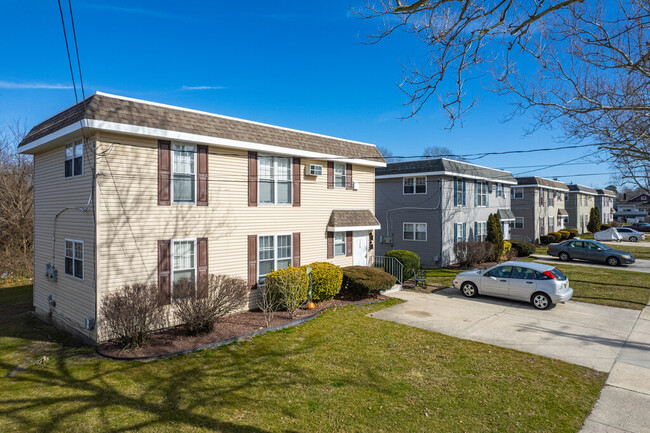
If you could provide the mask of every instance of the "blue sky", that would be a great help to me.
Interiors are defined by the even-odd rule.
[[[458,154],[558,146],[559,132],[544,130],[528,136],[522,132],[532,119],[521,118],[505,123],[501,122],[510,109],[503,98],[481,91],[481,104],[464,119],[463,126],[446,131],[447,120],[434,102],[420,112],[417,119],[399,120],[410,111],[398,86],[402,76],[402,65],[420,60],[425,53],[410,35],[399,34],[378,45],[363,44],[367,35],[377,30],[378,22],[358,19],[350,10],[360,7],[365,0],[311,2],[282,0],[235,2],[213,1],[72,0],[86,95],[97,90],[367,142],[386,147],[399,155],[419,155],[426,146],[446,146]],[[30,127],[73,103],[74,99],[57,2],[53,0],[0,0],[0,44],[3,59],[0,63],[0,122],[22,119]],[[488,157],[475,162],[497,168],[556,163],[585,155],[588,151],[576,150]],[[551,168],[530,174],[552,177],[587,173],[604,173],[613,171],[605,163]],[[560,180],[594,186],[611,184],[611,175],[562,177]],[[534,168],[512,168],[514,175]]]

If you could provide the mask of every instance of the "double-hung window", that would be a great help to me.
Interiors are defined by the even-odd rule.
[[[263,284],[267,274],[275,270],[285,268],[292,265],[292,236],[289,234],[285,235],[263,235],[258,237],[258,283]]]
[[[488,207],[488,182],[476,182],[475,187],[476,187],[475,196],[475,207]]]
[[[180,239],[172,241],[172,299],[181,297],[192,296],[191,293],[174,294],[174,285],[182,281],[187,281],[196,282],[196,239]]]
[[[403,240],[427,241],[427,223],[412,223],[404,222],[403,225]]]
[[[65,274],[81,279],[85,278],[83,269],[84,261],[84,245],[83,241],[71,240],[65,239]]]
[[[524,227],[524,217],[515,217],[514,228],[517,229],[523,229]]]
[[[540,236],[546,234],[545,229],[545,218],[543,217],[539,217],[539,224]]]
[[[466,183],[465,179],[455,178],[454,181],[454,206],[466,206]]]
[[[346,232],[334,232],[334,256],[342,256],[346,255]]]
[[[515,199],[523,199],[524,197],[524,193],[523,188],[512,188],[512,198]]]
[[[196,180],[195,163],[196,148],[192,145],[174,143],[172,146],[173,159],[172,157],[172,179],[173,203],[195,203]]]
[[[342,163],[334,163],[334,188],[341,188],[345,189],[347,187],[347,183],[346,164]]]
[[[410,177],[404,178],[403,183],[403,194],[426,194],[426,176],[422,177]]]
[[[545,199],[545,190],[540,188],[539,191],[539,206],[544,208],[546,200]]]
[[[454,236],[455,242],[465,242],[467,238],[466,235],[466,223],[455,223],[454,226]]]
[[[266,156],[261,156],[258,158],[259,170],[259,204],[292,204],[292,162],[291,158]]]
[[[548,219],[548,229],[549,233],[555,231],[554,221],[554,217],[553,216],[549,216]]]
[[[554,191],[548,191],[548,206],[550,207],[554,206]]]
[[[64,175],[65,177],[69,177],[78,176],[83,174],[83,144],[81,141],[77,141],[77,142],[66,145],[65,150]]]
[[[475,222],[475,241],[481,241],[479,242],[485,241],[487,233],[487,222],[483,221],[485,222]]]
[[[496,183],[495,186],[495,194],[498,199],[500,197],[505,198],[504,185],[505,184],[500,183]]]

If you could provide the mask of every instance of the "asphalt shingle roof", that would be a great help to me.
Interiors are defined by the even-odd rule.
[[[544,187],[549,187],[564,190],[569,190],[565,183],[554,180],[544,178],[535,176],[529,176],[527,177],[518,177],[517,180],[518,185],[534,185]]]
[[[424,173],[442,172],[454,175],[462,175],[484,179],[488,179],[496,181],[509,182],[515,183],[516,181],[512,174],[506,171],[479,166],[469,163],[441,158],[429,159],[413,161],[393,163],[388,163],[386,167],[375,169],[375,176],[396,175],[404,175]]]
[[[328,223],[328,227],[353,227],[376,226],[380,226],[379,222],[370,210],[333,210]]]
[[[580,192],[592,194],[596,195],[597,193],[595,189],[590,187],[585,186],[576,184],[570,184],[569,183],[568,188],[570,192]]]

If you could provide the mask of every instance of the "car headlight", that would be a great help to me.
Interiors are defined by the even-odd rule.
[[[631,259],[631,256],[629,255],[621,255],[622,258],[627,259]]]

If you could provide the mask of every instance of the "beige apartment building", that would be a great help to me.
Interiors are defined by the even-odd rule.
[[[569,184],[568,187],[569,191],[567,195],[566,208],[569,215],[569,222],[568,228],[575,228],[581,233],[586,233],[591,210],[595,205],[595,200],[597,196],[597,193],[595,189],[586,186],[575,184]]]
[[[34,303],[36,314],[95,343],[106,339],[99,314],[104,294],[135,282],[156,283],[170,305],[174,298],[174,280],[185,277],[197,278],[209,273],[226,274],[246,278],[251,288],[249,302],[253,308],[258,286],[270,270],[325,260],[340,265],[366,264],[373,247],[373,234],[380,226],[375,216],[375,167],[385,167],[384,159],[373,145],[108,94],[98,93],[36,125],[19,145],[19,152],[34,155],[35,220]]]
[[[566,195],[569,191],[566,184],[558,181],[539,177],[518,177],[516,186],[511,187],[511,206],[515,219],[511,232],[511,239],[532,242],[538,242],[541,236],[556,231],[567,228],[568,213],[565,207],[566,203]]]

